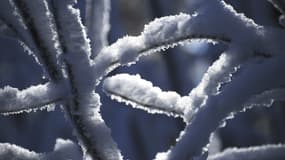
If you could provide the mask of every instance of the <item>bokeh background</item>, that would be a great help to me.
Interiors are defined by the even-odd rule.
[[[103,117],[108,125],[111,129],[114,138],[126,159],[139,160],[153,159],[157,152],[166,151],[170,146],[174,144],[179,133],[185,126],[182,119],[169,117],[162,115],[151,115],[143,111],[120,104],[109,99],[102,91],[100,85],[96,90],[100,92],[102,104],[101,110]],[[144,78],[153,82],[154,85],[161,87],[164,91],[171,90],[175,91],[183,95],[187,95],[199,82],[202,76],[215,59],[216,60],[226,47],[221,44],[208,44],[204,42],[194,41],[186,45],[169,50],[161,54],[158,53],[152,56],[144,57],[136,64],[129,67],[124,67],[116,70],[110,74],[123,73],[139,74]],[[241,147],[264,144],[277,143],[284,143],[285,139],[285,111],[283,102],[273,103],[274,107],[253,109],[245,113],[239,113],[235,119],[228,121],[226,127],[218,130],[215,135],[215,140],[211,146],[210,150],[211,154],[233,146]],[[0,115],[0,143],[8,142],[39,152],[47,152],[52,151],[56,138],[60,138],[76,140],[70,124],[59,107],[57,106],[54,111],[42,111],[6,116]],[[183,12],[188,13],[194,13],[196,9],[192,7],[193,0],[111,0],[112,8],[110,17],[111,29],[109,35],[109,43],[113,43],[119,38],[125,35],[138,35],[142,30],[145,24],[149,22],[155,18]],[[32,56],[27,54],[16,40],[3,37],[0,37],[0,88],[9,85],[21,89],[48,81],[42,69],[35,61]],[[236,10],[255,20],[257,24],[278,27],[278,19],[279,13],[265,0],[227,0],[226,2],[232,4]],[[85,4],[85,0],[78,0],[79,2],[77,7],[81,9],[82,19],[84,22]]]

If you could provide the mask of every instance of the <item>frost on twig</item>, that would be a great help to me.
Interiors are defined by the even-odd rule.
[[[24,28],[25,32],[27,35],[23,42],[29,47],[35,55],[37,60],[43,65],[51,79],[57,81],[62,79],[62,74],[59,65],[59,61],[57,57],[62,53],[58,47],[58,42],[57,35],[55,29],[54,23],[52,20],[51,13],[49,10],[48,5],[46,1],[37,1],[33,2],[29,1],[13,0],[9,0],[10,4],[14,9],[19,20]],[[20,26],[14,27],[19,28]]]
[[[7,143],[0,143],[0,159],[7,160],[13,159],[18,160],[55,160],[72,159],[81,160],[82,158],[81,154],[79,150],[78,146],[71,141],[69,140],[57,139],[53,152],[45,153],[37,153],[21,147],[19,146]]]
[[[104,47],[108,44],[108,33],[110,28],[109,24],[110,4],[110,0],[87,0],[86,3],[86,18],[85,18],[87,30],[88,35],[92,43],[91,44],[91,49],[92,51],[91,58],[94,58],[101,50]]]
[[[215,155],[209,157],[208,160],[267,160],[271,159],[278,160],[283,160],[285,156],[285,146],[280,144],[278,145],[267,145],[254,147],[244,148],[233,148],[227,149],[224,151]]]
[[[0,113],[3,114],[13,114],[20,113],[24,111],[28,111],[35,110],[43,108],[47,107],[46,106],[54,104],[62,100],[68,96],[67,88],[63,84],[57,83],[56,84],[52,83],[47,83],[42,85],[32,86],[26,89],[22,90],[18,90],[17,88],[13,88],[9,86],[7,86],[2,89],[0,89]]]
[[[175,92],[164,92],[158,87],[154,87],[151,82],[141,79],[139,75],[134,76],[126,74],[119,74],[114,76],[106,78],[104,82],[103,87],[106,93],[116,100],[120,102],[125,102],[126,104],[130,104],[135,108],[139,108],[145,110],[150,113],[162,113],[171,116],[183,116],[185,108],[181,105],[182,97]]]
[[[135,37],[131,36],[127,36],[118,40],[118,41],[111,45],[103,49],[100,53],[94,60],[94,75],[96,76],[97,82],[105,75],[116,68],[122,65],[129,65],[135,63],[141,56],[150,54],[164,50],[179,45],[183,45],[184,43],[193,39],[199,39],[209,41],[221,41],[227,43],[231,41],[229,34],[214,30],[208,30],[208,28],[202,28],[200,23],[205,21],[199,21],[200,18],[204,19],[205,17],[202,15],[197,14],[189,15],[181,13],[180,15],[169,16],[157,19],[145,26],[144,30],[140,35]]]
[[[66,113],[73,124],[83,150],[84,156],[85,158],[89,158],[101,160],[106,159],[118,160],[123,158],[116,144],[112,139],[110,130],[106,125],[100,114],[100,98],[94,91],[95,82],[92,70],[91,52],[89,41],[86,34],[85,28],[82,23],[80,17],[80,11],[74,7],[75,2],[66,0],[60,1],[54,0],[52,4],[55,13],[54,16],[57,23],[57,30],[58,28],[60,42],[64,52],[63,54],[63,58],[65,73],[67,73],[68,79],[68,84],[71,89],[72,98],[66,101]]]
[[[270,105],[276,96],[278,101],[284,92],[278,92],[278,90],[271,92],[267,92],[268,89],[277,88],[284,85],[285,80],[285,76],[282,74],[284,65],[282,62],[285,57],[284,55],[280,55],[262,62],[254,60],[251,60],[244,64],[238,72],[229,83],[223,86],[221,92],[216,95],[208,95],[205,100],[205,102],[201,104],[199,111],[194,116],[190,125],[187,126],[185,131],[180,137],[178,142],[171,150],[169,159],[182,159],[190,157],[194,157],[202,153],[202,148],[208,144],[211,133],[215,131],[219,126],[223,126],[225,120],[232,117],[235,112],[241,111],[253,106],[264,105],[264,100],[257,97],[269,97]],[[275,75],[281,75],[276,79],[271,79]],[[183,150],[187,145],[187,153]],[[258,100],[263,100],[260,102],[256,101]],[[195,137],[199,137],[199,139],[195,139]]]
[[[21,147],[12,144],[6,143],[0,143],[0,155],[1,159],[13,159],[30,160],[37,160],[41,159],[41,155],[32,151],[30,151]]]
[[[167,159],[188,159],[200,155],[208,143],[211,133],[223,123],[223,121],[236,112],[244,109],[245,105],[249,98],[259,94],[270,88],[278,88],[284,81],[284,76],[281,76],[272,87],[267,78],[272,77],[271,74],[281,74],[282,63],[278,62],[272,62],[285,58],[282,56],[283,45],[268,43],[270,37],[278,40],[283,39],[280,30],[276,29],[268,29],[258,25],[243,15],[238,13],[230,6],[223,1],[211,1],[195,14],[190,16],[183,14],[162,18],[155,20],[145,27],[144,33],[137,37],[125,37],[109,47],[104,49],[100,55],[95,60],[94,69],[98,79],[105,74],[117,67],[121,65],[133,63],[142,55],[164,49],[176,45],[180,42],[186,40],[190,40],[194,38],[203,39],[212,39],[229,43],[227,51],[211,66],[199,85],[189,94],[190,100],[188,105],[190,109],[185,115],[187,122],[191,122],[181,134],[176,145],[167,153]],[[261,79],[262,84],[253,83],[252,80],[256,80],[257,77],[254,78],[249,75],[257,75]],[[266,67],[261,74],[257,66]],[[223,24],[221,24],[216,19],[224,19]],[[223,29],[225,24],[231,29]],[[265,55],[261,53],[269,53],[270,56]],[[247,87],[240,87],[246,83]],[[129,98],[134,95],[128,95]],[[132,101],[138,101],[137,98]],[[235,30],[234,34],[231,30]],[[262,75],[266,75],[265,79]],[[194,109],[194,116],[186,116],[193,115]],[[240,69],[243,64],[245,65]]]

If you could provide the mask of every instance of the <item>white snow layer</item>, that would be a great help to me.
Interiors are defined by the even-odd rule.
[[[59,54],[63,54],[61,48],[59,48],[59,43],[58,36],[56,32],[56,28],[55,23],[53,16],[48,7],[48,5],[46,1],[31,1],[27,0],[23,2],[26,6],[26,12],[30,13],[30,20],[32,20],[34,26],[39,38],[37,43],[40,43],[40,46],[37,47],[43,47],[44,52],[47,52],[44,58],[48,57],[52,60],[48,62],[50,63],[59,64],[57,63]],[[43,54],[45,53],[41,53],[39,54]],[[42,50],[39,51],[43,52]]]
[[[3,20],[16,32],[17,38],[21,41],[23,46],[29,51],[29,54],[32,54],[38,63],[44,65],[44,69],[48,72],[49,76],[54,80],[58,80],[61,79],[60,74],[60,67],[58,67],[58,56],[61,52],[59,45],[55,28],[51,13],[48,8],[46,1],[36,1],[31,3],[31,1],[6,1],[4,2],[0,2],[5,11],[0,12]]]
[[[283,39],[281,35],[274,33],[275,29],[264,29],[263,27],[256,24],[251,20],[247,18],[242,14],[236,13],[233,8],[221,1],[214,1],[206,5],[206,8],[192,15],[181,13],[174,16],[168,16],[156,19],[145,26],[144,30],[140,35],[135,37],[131,36],[127,36],[118,40],[117,42],[108,47],[104,48],[94,61],[94,75],[96,75],[98,80],[111,71],[121,65],[129,65],[134,63],[138,60],[140,56],[167,49],[175,46],[189,40],[194,39],[208,40],[221,41],[229,44],[229,47],[234,48],[243,48],[242,53],[230,52],[233,53],[236,59],[243,60],[253,55],[253,53],[247,50],[254,51],[257,53],[280,54],[284,46],[277,45],[273,43],[271,46],[265,45],[269,40],[266,35],[270,36],[271,38],[278,39],[282,38]],[[226,25],[228,29],[224,29]],[[221,18],[223,21],[221,24]]]
[[[7,143],[0,143],[0,159],[3,160],[67,160],[71,159],[78,160],[82,160],[82,156],[79,147],[71,141],[69,140],[57,139],[54,151],[47,153],[37,153],[21,147],[19,146]]]
[[[189,96],[192,101],[190,105],[192,110],[196,108],[194,115],[189,124],[177,140],[177,144],[168,151],[157,156],[159,159],[160,155],[166,159],[187,159],[199,156],[205,151],[211,134],[217,128],[228,118],[232,118],[232,116],[235,112],[244,110],[244,108],[254,105],[264,104],[264,101],[258,103],[259,98],[253,98],[261,94],[269,89],[276,89],[284,85],[285,77],[283,73],[284,63],[284,55],[281,54],[284,50],[284,46],[279,43],[271,43],[272,39],[278,42],[284,40],[284,32],[280,32],[278,29],[264,28],[255,24],[253,21],[241,14],[237,14],[232,7],[224,3],[224,1],[217,1],[213,0],[203,7],[199,11],[196,21],[201,24],[196,29],[188,25],[191,30],[201,31],[208,30],[208,33],[216,33],[216,35],[222,35],[229,38],[229,49],[211,66],[203,77],[201,82],[196,88],[192,90]],[[270,101],[275,98],[281,99],[279,95],[274,96],[270,95],[266,95]],[[277,75],[279,78],[271,78]],[[219,22],[221,18],[223,22]]]
[[[83,160],[81,151],[79,146],[70,140],[67,140],[61,139],[60,138],[56,140],[56,143],[54,147],[54,151],[46,154],[42,154],[42,160]]]
[[[120,102],[125,102],[126,104],[130,104],[135,108],[139,108],[145,110],[150,113],[162,113],[173,116],[181,116],[183,117],[185,109],[188,105],[182,102],[184,102],[186,98],[182,97],[177,93],[172,91],[164,92],[158,87],[154,87],[151,82],[144,80],[138,75],[119,74],[105,79],[103,86],[104,89],[111,97]]]
[[[0,113],[4,114],[8,114],[19,113],[23,111],[29,111],[38,109],[57,102],[61,100],[65,97],[67,96],[67,89],[64,85],[59,83],[58,84],[48,83],[47,83],[42,85],[32,86],[26,89],[22,90],[18,90],[17,88],[13,88],[9,86],[7,86],[2,89],[0,89]]]
[[[94,82],[92,80],[94,79],[91,73],[91,62],[89,58],[91,54],[90,46],[89,44],[89,40],[86,35],[85,28],[82,23],[80,19],[80,14],[79,10],[74,8],[73,3],[67,0],[63,0],[61,1],[55,1],[55,10],[57,14],[55,16],[57,23],[62,47],[65,48],[65,52],[62,58],[66,66],[67,74],[69,74],[69,78],[72,79],[73,83],[78,87],[77,90],[80,93],[84,93],[88,91],[92,90],[91,83],[93,86]]]
[[[70,88],[72,88],[73,99],[69,107],[71,119],[77,131],[80,143],[81,143],[84,150],[84,155],[87,160],[89,156],[97,156],[101,159],[106,159],[115,160],[122,159],[120,152],[112,138],[110,129],[106,125],[100,114],[100,97],[94,92],[95,80],[91,66],[92,62],[90,59],[91,53],[89,42],[86,35],[85,28],[81,22],[79,10],[74,8],[74,2],[64,0],[62,1],[56,1],[56,9],[57,15],[55,15],[58,20],[60,28],[59,32],[62,39],[62,44],[66,49],[66,53],[64,53],[64,62],[66,63],[67,71],[70,81]]]
[[[3,160],[7,160],[11,159],[16,160],[39,160],[41,159],[41,155],[32,151],[30,151],[19,146],[7,143],[0,143],[0,159]]]
[[[267,160],[271,159],[278,160],[283,160],[285,156],[285,146],[280,144],[278,145],[267,145],[254,147],[244,148],[233,148],[227,149],[224,151],[215,155],[209,157],[208,160]]]

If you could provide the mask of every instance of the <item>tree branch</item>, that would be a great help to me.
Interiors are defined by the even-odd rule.
[[[53,0],[52,4],[56,21],[60,41],[64,52],[63,59],[65,66],[64,68],[69,80],[69,85],[71,89],[72,98],[66,101],[66,105],[65,109],[66,113],[73,124],[84,153],[84,157],[99,160],[111,159],[116,160],[122,159],[121,154],[116,144],[112,139],[110,130],[106,125],[100,114],[100,100],[98,95],[94,93],[94,85],[95,83],[92,72],[90,56],[91,52],[86,33],[80,19],[79,10],[73,7],[74,3],[66,0],[62,1]]]
[[[53,160],[74,159],[81,160],[82,158],[78,146],[71,141],[69,140],[57,139],[55,144],[54,151],[47,153],[37,153],[21,147],[19,146],[7,143],[0,143],[0,155],[1,159],[10,160],[10,159],[29,160],[48,160],[52,159]]]
[[[158,87],[154,87],[151,82],[141,79],[139,75],[133,76],[126,74],[118,74],[108,78],[104,80],[103,88],[105,92],[111,96],[111,98],[116,100],[119,102],[124,102],[133,106],[131,107],[142,109],[150,113],[166,114],[166,115],[175,117],[179,116],[183,117],[185,108],[187,107],[185,103],[182,103],[182,97],[175,92],[164,92]]]
[[[199,23],[199,19],[197,15],[180,14],[180,15],[165,17],[155,20],[149,24],[145,26],[144,30],[139,36],[135,37],[128,36],[118,40],[118,41],[110,46],[103,49],[99,55],[95,58],[93,67],[94,69],[94,74],[97,80],[99,80],[108,73],[121,65],[128,65],[136,62],[141,56],[150,54],[170,48],[178,45],[182,45],[193,39],[197,39],[209,41],[220,41],[228,43],[232,40],[222,34],[221,34],[214,31],[209,33],[206,29],[198,30]]]
[[[57,58],[57,54],[60,54],[60,50],[56,46],[58,43],[51,17],[50,16],[51,14],[48,8],[46,1],[34,1],[36,2],[17,0],[12,0],[11,3],[13,3],[19,12],[18,14],[21,16],[23,22],[32,38],[33,43],[37,46],[37,50],[32,50],[37,54],[36,56],[40,62],[43,64],[45,69],[47,70],[48,74],[53,81],[57,81],[63,79],[62,74],[58,64]]]
[[[204,102],[200,104],[199,110],[193,117],[190,124],[186,128],[186,129],[180,137],[178,143],[167,153],[169,154],[168,159],[183,159],[192,158],[198,156],[202,153],[202,148],[208,144],[210,135],[219,127],[223,127],[224,122],[229,118],[233,118],[233,114],[237,112],[252,108],[253,106],[266,105],[270,105],[275,97],[278,101],[284,92],[284,90],[277,89],[283,86],[284,86],[285,76],[283,73],[285,55],[280,55],[269,59],[261,63],[254,60],[250,60],[243,64],[241,69],[242,71],[235,74],[230,83],[222,87],[221,92],[215,95],[205,94],[206,98]],[[187,145],[188,153],[183,151]],[[279,75],[278,78],[272,79],[275,75]],[[277,88],[273,91],[267,91],[273,88]],[[267,101],[263,100],[266,98],[267,96]]]
[[[12,114],[23,113],[21,112],[26,111],[28,112],[32,110],[37,110],[43,108],[48,105],[56,103],[63,100],[67,97],[68,97],[68,91],[64,84],[60,83],[47,83],[43,85],[32,86],[26,89],[22,90],[21,91],[16,88],[14,88],[7,86],[2,89],[0,89],[0,113],[3,114]]]
[[[104,47],[108,44],[108,33],[110,28],[109,24],[110,4],[110,0],[87,0],[86,3],[86,18],[85,18],[87,30],[88,35],[91,41],[91,48],[92,52],[91,56],[92,60],[101,50]]]

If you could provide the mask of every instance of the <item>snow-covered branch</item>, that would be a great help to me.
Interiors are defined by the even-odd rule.
[[[30,160],[37,160],[41,159],[41,155],[32,151],[30,151],[21,147],[12,144],[6,143],[0,143],[0,155],[1,159],[13,159]]]
[[[108,42],[108,33],[110,28],[109,24],[110,4],[110,0],[87,0],[86,3],[86,18],[85,18],[87,30],[88,35],[91,41],[91,48],[92,52],[91,57],[93,58],[100,52],[102,48],[106,46]]]
[[[281,99],[279,94],[284,92],[274,92],[267,91],[268,89],[277,88],[284,86],[285,76],[282,74],[284,65],[282,62],[285,58],[285,55],[280,55],[273,58],[267,59],[265,61],[251,60],[244,64],[238,72],[233,77],[230,83],[223,86],[220,93],[212,95],[206,94],[204,101],[201,105],[199,110],[192,119],[191,123],[187,126],[185,131],[180,137],[176,145],[172,148],[168,158],[171,159],[185,159],[192,157],[198,156],[202,153],[202,148],[208,144],[210,135],[215,129],[223,124],[226,119],[233,118],[233,113],[244,110],[249,107],[263,105],[265,101],[257,102],[258,99],[264,95],[269,98],[270,102],[276,96],[277,100]],[[275,75],[281,75],[276,79],[271,79]],[[183,150],[187,145],[187,153]],[[272,93],[270,96],[265,93]],[[254,104],[249,104],[248,102],[252,102]],[[199,139],[195,139],[194,137],[199,137]]]
[[[57,81],[62,79],[62,74],[58,64],[59,64],[57,57],[61,52],[58,47],[58,41],[53,20],[52,21],[51,13],[49,9],[46,1],[37,1],[33,2],[29,1],[11,0],[10,5],[15,8],[15,13],[17,10],[18,19],[24,24],[22,25],[28,29],[23,33],[28,33],[28,40],[24,41],[28,47],[32,50],[39,61],[44,67],[48,74],[52,80]]]
[[[204,6],[202,10],[192,15],[188,15],[182,13],[178,15],[165,17],[157,19],[146,25],[141,35],[135,37],[129,36],[120,39],[115,43],[103,49],[99,55],[94,59],[94,74],[98,80],[111,71],[121,65],[129,65],[138,60],[141,56],[153,53],[173,47],[179,44],[183,45],[185,41],[190,41],[193,39],[198,39],[202,40],[223,42],[229,44],[234,44],[235,46],[243,46],[244,50],[244,54],[235,55],[243,58],[253,56],[253,53],[260,53],[279,54],[283,46],[275,46],[276,44],[272,44],[272,46],[265,45],[263,44],[268,44],[268,37],[281,40],[284,33],[277,31],[278,29],[265,30],[263,27],[256,24],[250,19],[241,14],[238,14],[233,8],[222,1],[214,1]],[[226,26],[232,29],[222,29]],[[219,19],[223,19],[223,23],[220,23]]]
[[[183,118],[185,107],[185,103],[182,103],[182,97],[175,92],[164,92],[158,87],[154,87],[151,82],[141,79],[139,75],[132,76],[127,74],[118,74],[108,78],[104,80],[103,89],[104,87],[105,92],[111,96],[111,98],[116,100],[119,102],[124,102],[131,105],[135,108],[143,109],[150,113],[155,114],[153,113],[165,114],[171,116],[182,116]]]
[[[208,160],[267,160],[271,159],[278,160],[283,160],[285,156],[285,146],[280,144],[278,145],[267,145],[254,147],[244,148],[233,148],[227,149],[224,151],[215,155],[209,157]]]
[[[48,107],[48,106],[63,100],[63,99],[67,98],[68,94],[68,88],[66,88],[64,84],[58,83],[47,83],[43,85],[32,86],[28,88],[23,90],[19,90],[16,88],[14,88],[7,86],[2,89],[0,89],[0,113],[3,114],[13,114],[20,113],[24,111],[30,111]]]
[[[283,15],[279,16],[279,24],[283,26],[284,28],[285,26],[285,1],[283,0],[267,0]]]
[[[199,39],[209,41],[221,41],[227,43],[231,41],[230,37],[227,37],[227,35],[223,34],[213,31],[212,32],[205,29],[198,29],[200,16],[196,14],[192,15],[182,14],[172,16],[164,17],[156,20],[145,26],[144,31],[138,37],[127,36],[118,40],[118,41],[110,46],[103,49],[99,55],[95,58],[94,63],[94,74],[98,80],[103,76],[111,71],[121,65],[128,65],[134,63],[143,55],[146,55],[160,51],[176,46],[180,44],[183,45],[184,43],[193,39]]]
[[[109,159],[117,160],[122,159],[120,152],[112,138],[110,130],[106,125],[100,114],[100,100],[98,95],[94,91],[94,86],[95,82],[91,66],[91,59],[90,61],[91,52],[85,29],[81,22],[79,10],[73,7],[75,3],[67,0],[59,1],[54,0],[53,2],[54,16],[56,20],[59,37],[64,52],[63,55],[63,60],[65,67],[65,73],[67,73],[70,88],[71,88],[72,99],[66,102],[66,107],[67,113],[75,129],[84,153],[85,158],[87,157],[100,160]]]
[[[189,95],[183,97],[175,92],[165,92],[137,76],[132,76],[125,74],[117,75],[106,79],[103,86],[106,92],[115,99],[145,110],[151,113],[161,113],[184,118],[187,126],[178,139],[176,144],[165,153],[158,154],[157,158],[168,159],[193,159],[205,152],[211,134],[229,118],[232,118],[235,113],[257,106],[270,106],[275,100],[284,100],[285,94],[284,55],[285,45],[271,42],[285,42],[285,34],[283,30],[278,28],[260,26],[250,19],[236,12],[233,7],[220,0],[202,1],[193,2],[198,9],[191,15],[182,13],[177,15],[158,18],[147,24],[139,36],[127,36],[106,47],[109,22],[110,0],[87,0],[86,15],[86,29],[82,22],[79,10],[75,8],[76,0],[10,0],[8,1],[0,1],[0,34],[17,36],[42,65],[50,77],[49,83],[28,88],[21,91],[15,88],[7,87],[0,89],[0,113],[7,114],[33,110],[59,101],[63,102],[66,115],[71,121],[83,150],[84,158],[103,160],[106,159],[119,160],[123,159],[119,149],[111,136],[111,131],[106,125],[100,113],[101,104],[99,95],[95,92],[95,88],[103,77],[119,66],[133,64],[142,56],[165,50],[185,43],[195,39],[210,42],[219,42],[227,44],[227,48],[208,70],[197,87],[192,90]],[[5,143],[2,148],[15,157],[25,154],[31,158],[42,158],[43,155],[20,149]],[[279,151],[284,146],[268,146],[261,148],[237,151],[242,154],[254,150],[253,155],[260,151],[275,150]],[[270,0],[275,5],[284,15],[284,6],[282,0]],[[44,155],[50,158],[54,159],[53,155]],[[87,32],[92,42],[88,39]]]
[[[57,139],[53,152],[45,153],[37,153],[21,147],[19,146],[7,143],[0,143],[0,158],[4,160],[12,159],[27,160],[56,160],[71,159],[75,159],[79,160],[82,159],[78,146],[71,141],[69,140]]]

